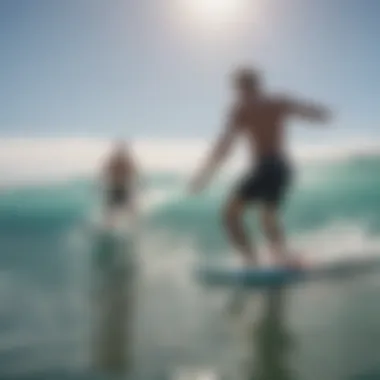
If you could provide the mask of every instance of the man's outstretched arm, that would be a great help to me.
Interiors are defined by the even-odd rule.
[[[284,102],[287,112],[291,115],[300,117],[309,121],[314,122],[326,123],[330,121],[332,117],[332,113],[330,109],[320,104],[308,101],[303,101],[292,99],[286,99]]]
[[[222,163],[227,156],[231,149],[237,137],[238,133],[238,125],[236,115],[232,115],[234,116],[230,117],[224,129],[219,137],[216,142],[210,154],[207,159],[205,164],[197,174],[193,180],[190,185],[190,190],[193,192],[197,192],[202,190],[207,184],[211,179],[213,175]]]

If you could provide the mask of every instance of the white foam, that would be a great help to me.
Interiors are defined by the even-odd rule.
[[[350,221],[336,221],[319,230],[314,231],[295,238],[293,246],[295,250],[317,262],[333,261],[339,259],[362,258],[366,259],[376,255],[380,255],[380,238],[370,233],[366,223],[361,223]]]

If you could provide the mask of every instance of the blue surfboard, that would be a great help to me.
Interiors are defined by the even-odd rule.
[[[196,276],[200,283],[207,286],[222,287],[238,286],[247,287],[272,287],[306,281],[324,279],[336,279],[354,276],[380,270],[380,256],[360,259],[331,262],[327,263],[310,265],[302,269],[292,269],[281,267],[261,267],[245,269],[237,269],[225,267],[209,266],[204,266],[196,269]]]

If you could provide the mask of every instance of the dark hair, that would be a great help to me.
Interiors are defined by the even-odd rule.
[[[234,73],[234,82],[251,88],[256,88],[259,83],[260,79],[260,75],[259,72],[253,69],[249,68],[238,68]]]

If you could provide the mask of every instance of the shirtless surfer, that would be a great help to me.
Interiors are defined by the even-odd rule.
[[[137,179],[137,172],[135,164],[129,151],[126,144],[122,142],[117,142],[114,147],[112,152],[103,169],[103,176],[105,184],[105,196],[106,216],[107,224],[112,223],[114,215],[122,211],[130,212],[130,216],[135,217],[135,213],[136,209],[134,189]]]
[[[279,219],[279,209],[291,182],[292,170],[287,157],[285,142],[285,124],[288,118],[293,116],[316,122],[327,122],[331,116],[329,110],[319,105],[293,99],[287,96],[278,96],[266,94],[262,88],[262,79],[260,74],[248,68],[243,68],[235,72],[233,82],[236,92],[236,100],[229,113],[225,127],[210,155],[205,165],[195,177],[191,184],[191,191],[196,194],[205,187],[214,173],[228,154],[238,137],[242,137],[247,141],[253,162],[256,155],[256,165],[253,165],[232,193],[225,206],[224,213],[224,223],[231,241],[244,257],[244,262],[249,265],[256,264],[257,258],[255,249],[249,240],[243,226],[243,212],[253,203],[262,205],[261,214],[261,222],[263,231],[269,242],[270,250],[276,262],[281,265],[297,265],[287,254],[284,232]]]

